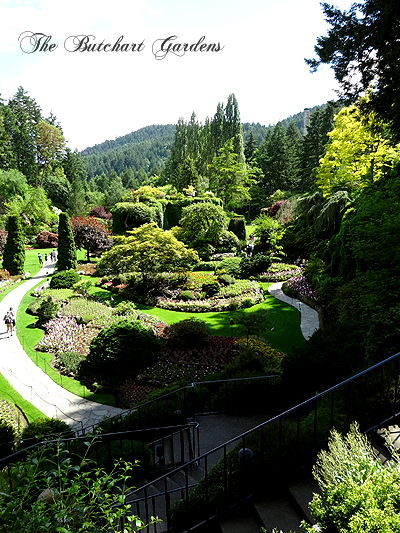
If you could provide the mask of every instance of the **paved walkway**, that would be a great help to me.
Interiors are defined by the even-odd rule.
[[[319,327],[319,317],[317,311],[316,311],[304,303],[294,298],[292,298],[284,294],[281,287],[282,287],[283,282],[278,282],[269,286],[268,291],[274,297],[289,304],[299,310],[301,314],[301,325],[300,325],[302,333],[305,339],[308,340]]]
[[[54,264],[50,264],[43,267],[38,274],[23,283],[21,283],[0,302],[0,372],[20,395],[41,411],[44,415],[61,419],[70,425],[74,431],[78,431],[98,423],[105,417],[114,416],[126,412],[121,409],[86,400],[70,393],[55,383],[41,370],[36,366],[26,354],[16,335],[7,337],[6,328],[3,318],[7,310],[12,307],[16,310],[23,296],[40,281],[46,279],[47,275],[54,271]]]

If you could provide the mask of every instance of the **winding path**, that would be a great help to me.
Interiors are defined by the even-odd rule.
[[[100,422],[106,417],[111,417],[126,412],[121,409],[86,400],[69,392],[58,385],[39,368],[34,364],[25,352],[16,335],[7,337],[6,328],[3,318],[7,310],[12,307],[16,310],[24,295],[40,281],[46,279],[48,275],[54,271],[54,263],[45,266],[34,276],[21,284],[3,298],[0,304],[0,372],[18,393],[48,417],[54,417],[64,420],[75,432],[79,432]]]
[[[319,317],[317,312],[306,304],[294,298],[292,298],[284,294],[282,290],[282,286],[283,282],[278,282],[269,286],[268,291],[274,297],[289,304],[299,310],[301,314],[301,322],[300,326],[304,338],[308,340],[319,327]]]

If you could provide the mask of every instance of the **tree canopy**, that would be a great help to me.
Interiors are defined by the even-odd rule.
[[[144,278],[154,273],[172,270],[184,270],[190,267],[198,258],[197,253],[176,239],[170,231],[165,231],[158,227],[153,223],[149,223],[127,232],[127,236],[117,236],[113,248],[104,254],[99,264],[99,269],[110,270],[115,273],[122,273],[134,271],[140,271]]]
[[[352,102],[369,88],[372,87],[372,98],[362,104],[367,116],[372,109],[380,115],[391,127],[396,137],[400,139],[400,69],[398,59],[400,55],[400,12],[397,0],[366,0],[362,3],[353,3],[348,11],[343,11],[327,3],[322,4],[325,17],[330,26],[327,36],[319,36],[314,49],[319,59],[309,59],[305,62],[315,71],[321,63],[330,64],[341,87],[341,96],[348,102]]]

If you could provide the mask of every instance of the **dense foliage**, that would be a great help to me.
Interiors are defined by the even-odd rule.
[[[4,247],[3,258],[3,267],[12,275],[21,275],[24,273],[25,247],[21,223],[19,217],[13,215],[8,218],[7,225],[7,239]]]
[[[75,269],[77,266],[77,261],[76,250],[71,226],[69,217],[67,213],[60,213],[59,217],[58,236],[58,259],[57,264],[58,270],[64,270]]]

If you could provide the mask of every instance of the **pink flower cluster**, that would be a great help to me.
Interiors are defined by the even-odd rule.
[[[296,292],[301,296],[305,297],[311,300],[317,300],[315,293],[310,284],[309,284],[304,276],[299,276],[295,277],[289,279],[285,284],[286,287]]]

